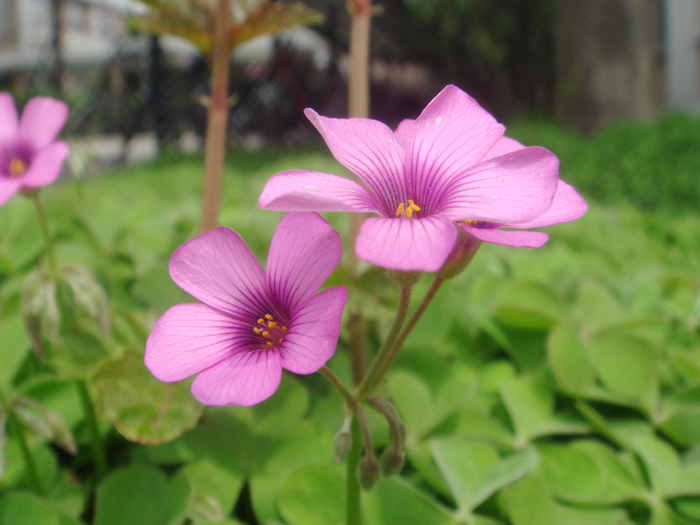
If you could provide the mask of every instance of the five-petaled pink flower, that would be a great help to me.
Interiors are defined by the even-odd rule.
[[[585,200],[558,178],[558,158],[542,147],[524,147],[503,135],[505,128],[465,93],[455,86],[447,86],[424,110],[417,120],[404,120],[394,132],[380,122],[368,119],[333,119],[320,116],[309,108],[305,114],[320,132],[335,158],[365,182],[365,187],[346,178],[319,172],[292,170],[277,174],[268,181],[259,200],[260,207],[273,210],[374,212],[380,216],[366,219],[356,240],[356,252],[361,259],[388,268],[410,271],[438,271],[453,248],[457,235],[456,222],[481,240],[517,246],[538,246],[546,242],[547,236],[540,232],[506,231],[502,227],[527,228],[577,219],[586,211]]]
[[[182,304],[170,308],[155,324],[146,346],[145,363],[152,373],[161,381],[177,381],[198,373],[192,385],[193,395],[206,405],[253,405],[268,398],[278,387],[283,368],[295,373],[308,374],[319,370],[334,353],[339,335],[342,313],[347,297],[346,288],[339,286],[316,293],[339,262],[342,251],[340,238],[325,219],[315,213],[290,213],[283,217],[273,237],[265,272],[241,237],[232,230],[222,227],[206,232],[180,246],[170,258],[170,273],[176,284],[205,304]]]
[[[63,102],[49,97],[34,97],[26,105],[19,120],[12,95],[0,92],[0,206],[6,203],[10,197],[23,188],[33,188],[48,185],[55,181],[59,174],[63,163],[68,154],[68,145],[62,141],[55,141],[56,136],[65,123],[68,113],[68,106]]]

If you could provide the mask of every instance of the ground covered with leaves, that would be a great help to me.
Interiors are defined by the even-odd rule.
[[[671,116],[657,124],[615,126],[587,139],[533,119],[516,122],[507,130],[515,139],[551,148],[562,160],[561,175],[589,200],[590,210],[581,220],[549,229],[550,242],[537,251],[484,244],[466,272],[444,286],[409,339],[384,389],[396,405],[407,428],[407,462],[401,475],[382,480],[363,498],[367,524],[514,524],[683,525],[700,521],[700,219],[697,215],[700,121]],[[342,423],[341,398],[319,376],[285,376],[275,396],[255,407],[204,408],[190,396],[188,383],[164,384],[154,379],[143,365],[144,344],[153,322],[171,305],[190,300],[167,275],[167,259],[177,246],[197,233],[202,158],[165,156],[155,163],[83,180],[67,180],[43,191],[60,264],[88,266],[106,292],[108,303],[87,300],[73,289],[63,291],[75,305],[54,312],[56,337],[28,336],[20,304],[24,282],[43,254],[42,234],[29,202],[17,195],[0,212],[0,386],[6,404],[15,407],[30,435],[24,444],[4,416],[0,416],[0,523],[94,524],[330,524],[344,521],[344,465],[333,462],[332,439]],[[258,210],[256,200],[270,174],[295,167],[343,173],[334,161],[318,149],[229,153],[221,224],[239,231],[262,261],[281,213]],[[396,300],[396,288],[381,269],[365,266],[350,299],[366,315],[371,343],[376,346],[389,329]],[[98,431],[106,450],[107,464],[100,467],[81,397],[86,393],[95,401]],[[349,383],[347,334],[342,332],[339,349],[328,365]],[[370,419],[380,449],[389,443],[381,417]],[[21,458],[25,443],[35,459],[37,484]],[[326,285],[346,284],[348,268],[342,263]],[[346,239],[347,215],[325,214]],[[417,299],[429,284],[426,278],[418,283]]]

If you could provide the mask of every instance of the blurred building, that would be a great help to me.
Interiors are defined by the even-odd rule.
[[[700,0],[666,0],[665,12],[667,71],[667,98],[668,106],[672,109],[688,110],[695,113],[700,114]]]
[[[669,109],[700,113],[700,0],[556,0],[555,38],[556,44],[556,84],[555,109],[559,120],[588,132],[618,120],[647,120],[657,117]]]
[[[53,83],[69,84],[79,80],[81,67],[104,63],[113,57],[123,45],[128,33],[128,16],[141,7],[131,0],[1,0],[0,5],[0,83],[6,87],[23,87],[27,82],[28,76],[37,75],[41,77],[53,76]],[[77,68],[76,74],[70,75],[68,71]]]

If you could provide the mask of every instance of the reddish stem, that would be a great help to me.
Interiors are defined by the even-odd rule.
[[[211,97],[209,102],[205,151],[205,162],[203,196],[200,230],[205,231],[212,229],[218,225],[222,175],[225,157],[226,133],[229,108],[228,96],[231,43],[231,13],[229,0],[219,0],[217,7],[216,26],[216,41],[211,60],[212,70]]]

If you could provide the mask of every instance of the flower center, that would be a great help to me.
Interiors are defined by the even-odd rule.
[[[258,319],[257,326],[253,328],[254,332],[261,337],[262,340],[268,348],[272,348],[279,347],[283,341],[288,329],[288,326],[280,326],[279,322],[275,321],[273,316],[271,314],[267,314],[262,318]]]
[[[478,222],[478,220],[474,220],[468,219],[467,220],[459,221],[457,222],[462,222],[465,226],[476,225]]]
[[[9,173],[10,177],[15,178],[20,176],[24,174],[27,170],[27,164],[22,160],[18,158],[13,158],[9,164]]]
[[[414,211],[420,211],[421,208],[414,203],[414,201],[409,199],[408,204],[400,203],[397,209],[396,213],[396,217],[401,217],[404,213],[406,217],[411,219]]]

